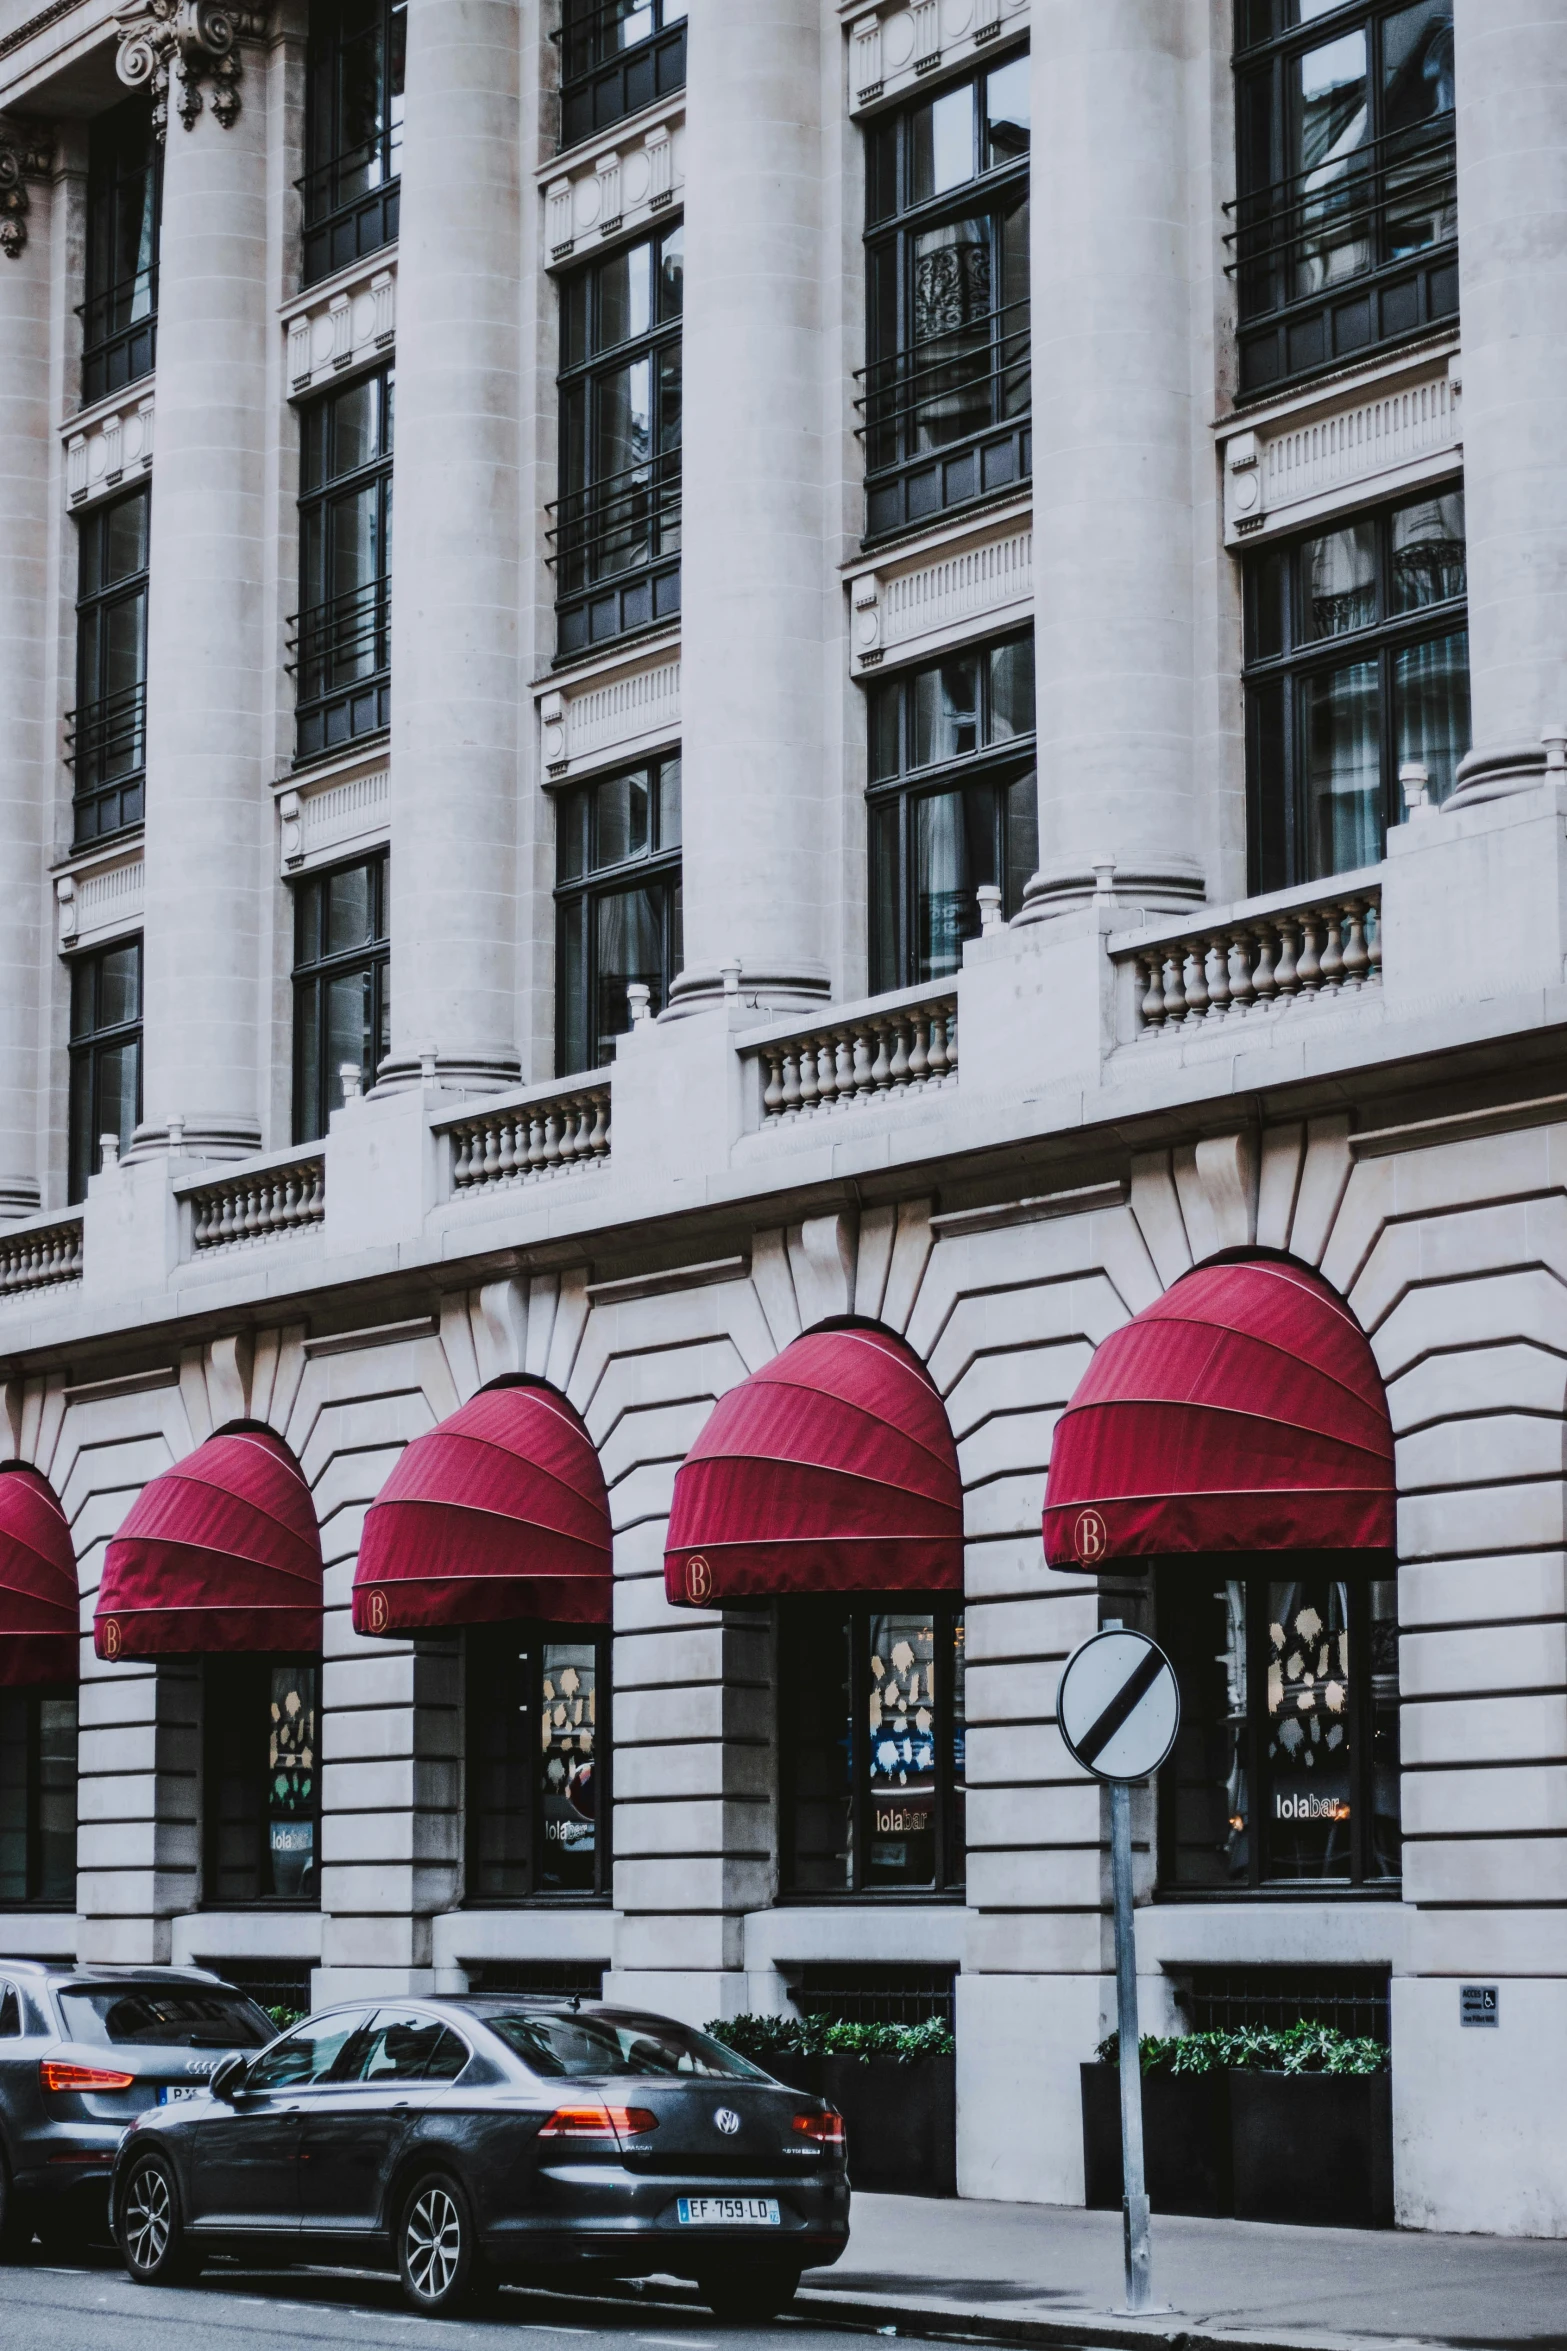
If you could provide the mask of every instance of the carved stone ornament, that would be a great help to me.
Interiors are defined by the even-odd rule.
[[[180,85],[177,109],[187,131],[193,127],[202,107],[201,83],[210,81],[212,111],[221,128],[231,128],[241,109],[239,86],[242,72],[240,36],[258,37],[265,29],[265,10],[220,4],[220,0],[129,0],[117,16],[119,79],[132,89],[149,88],[152,94],[154,133],[160,143],[166,138],[171,70]]]
[[[12,261],[20,258],[27,245],[30,201],[25,182],[28,177],[46,177],[53,161],[53,134],[47,125],[36,123],[0,123],[0,251]]]

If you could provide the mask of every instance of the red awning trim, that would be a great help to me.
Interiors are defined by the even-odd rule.
[[[78,1681],[79,1591],[73,1543],[66,1516],[47,1479],[29,1466],[14,1464],[0,1472],[0,1687],[34,1687]]]
[[[407,1448],[367,1515],[355,1576],[352,1620],[360,1633],[386,1635],[518,1619],[608,1627],[612,1618],[612,1536],[606,1487],[597,1451],[580,1417],[565,1397],[541,1383],[517,1382],[489,1388]]]
[[[146,1486],[108,1549],[94,1623],[95,1653],[104,1660],[185,1654],[319,1652],[322,1632],[322,1552],[314,1505],[308,1485],[285,1442],[268,1430],[251,1428],[220,1432]]]
[[[666,1595],[675,1604],[707,1606],[802,1593],[962,1592],[964,1515],[956,1448],[941,1398],[922,1362],[904,1342],[872,1327],[809,1332],[720,1400],[677,1474],[665,1556]]]
[[[1380,1375],[1362,1327],[1323,1278],[1288,1261],[1260,1258],[1197,1268],[1100,1346],[1055,1431],[1044,1512],[1045,1550],[1050,1565],[1082,1573],[1119,1559],[1171,1554],[1298,1551],[1392,1553],[1395,1542],[1394,1444]]]

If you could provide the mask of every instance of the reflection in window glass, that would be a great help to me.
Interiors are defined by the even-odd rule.
[[[605,1698],[608,1687],[604,1642],[590,1635],[550,1637],[538,1629],[490,1626],[470,1639],[465,1716],[467,1727],[468,1893],[471,1901],[509,1901],[553,1894],[593,1895],[608,1886],[600,1832],[607,1761]]]
[[[616,1039],[631,1027],[630,987],[647,986],[653,1016],[662,1010],[683,957],[680,874],[681,786],[679,758],[674,757],[562,794],[557,803],[557,1074],[606,1065],[613,1057]]]
[[[78,1693],[0,1688],[0,1904],[19,1907],[31,1904],[76,1907]]]
[[[313,1904],[319,1897],[320,1760],[319,1753],[319,1664],[317,1660],[230,1656],[206,1661],[203,1805],[206,1843],[205,1900],[222,1905],[272,1901]]]
[[[314,877],[296,886],[294,989],[295,1049],[294,1140],[301,1143],[326,1135],[332,1114],[344,1104],[344,1067],[357,1071],[362,1091],[368,1092],[390,1048],[390,958],[388,928],[388,859],[382,855]]]
[[[89,1179],[99,1169],[103,1137],[113,1136],[122,1155],[130,1146],[141,1112],[141,996],[142,946],[136,939],[71,960],[70,1076],[68,1152],[70,1201],[85,1201]]]
[[[1302,700],[1306,753],[1306,775],[1314,872],[1323,876],[1378,862],[1382,849],[1382,777],[1378,666],[1359,662],[1334,671],[1310,675],[1303,681]]]

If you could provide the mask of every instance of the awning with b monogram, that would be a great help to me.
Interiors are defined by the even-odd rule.
[[[0,1472],[0,1687],[33,1687],[76,1682],[78,1673],[79,1598],[75,1556],[69,1524],[49,1482],[33,1468],[15,1462]]]

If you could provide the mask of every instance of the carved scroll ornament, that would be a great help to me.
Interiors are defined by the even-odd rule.
[[[212,113],[221,127],[230,128],[240,113],[241,35],[259,36],[265,25],[265,10],[225,5],[219,0],[130,0],[117,17],[118,40],[117,75],[131,89],[149,88],[152,94],[154,133],[161,143],[166,135],[171,71],[179,84],[177,110],[187,130],[191,129],[202,108],[201,82],[211,82]]]
[[[47,125],[0,122],[0,252],[13,261],[20,258],[27,244],[30,202],[25,179],[47,176],[53,157],[53,136]]]

